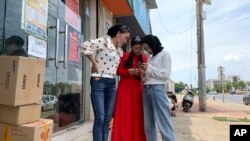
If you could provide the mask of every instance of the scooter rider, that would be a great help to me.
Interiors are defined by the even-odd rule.
[[[191,107],[192,107],[194,98],[193,92],[188,88],[187,84],[185,84],[186,93],[183,98],[182,104],[183,110],[184,112],[188,112]]]

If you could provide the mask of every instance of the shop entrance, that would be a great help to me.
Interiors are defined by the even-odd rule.
[[[78,17],[75,20],[77,21],[68,21],[70,20],[66,12],[73,12],[73,17],[75,13],[72,9],[68,9],[66,1],[56,0],[50,0],[49,7],[47,27],[47,49],[46,70],[44,86],[44,90],[42,100],[42,118],[46,118],[53,119],[55,124],[54,129],[55,132],[77,124],[83,119],[82,112],[83,114],[83,107],[82,80],[82,58],[79,52],[79,46],[82,39],[83,39],[80,30],[81,29]],[[79,5],[74,4],[74,8],[77,8],[79,12]],[[79,17],[78,13],[75,14]]]

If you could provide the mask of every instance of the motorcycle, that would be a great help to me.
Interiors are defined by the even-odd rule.
[[[192,91],[191,90],[187,90],[185,96],[183,97],[182,104],[183,110],[184,112],[188,112],[192,106],[193,104],[194,99],[194,95]]]

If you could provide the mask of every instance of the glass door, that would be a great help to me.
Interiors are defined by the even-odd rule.
[[[65,14],[65,2],[60,0],[51,0],[50,5],[52,1],[54,7],[49,7],[48,22],[48,37],[47,41],[48,45],[47,53],[46,66],[46,70],[44,86],[44,90],[42,102],[42,118],[49,118],[54,120],[54,130],[55,132],[69,127],[77,124],[82,118],[83,109],[82,104],[83,97],[82,90],[82,57],[80,56],[79,49],[80,43],[82,38],[82,34],[68,23]],[[61,12],[54,13],[59,10]]]

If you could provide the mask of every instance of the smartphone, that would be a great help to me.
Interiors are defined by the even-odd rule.
[[[137,68],[140,68],[143,63],[140,61],[138,61]]]

